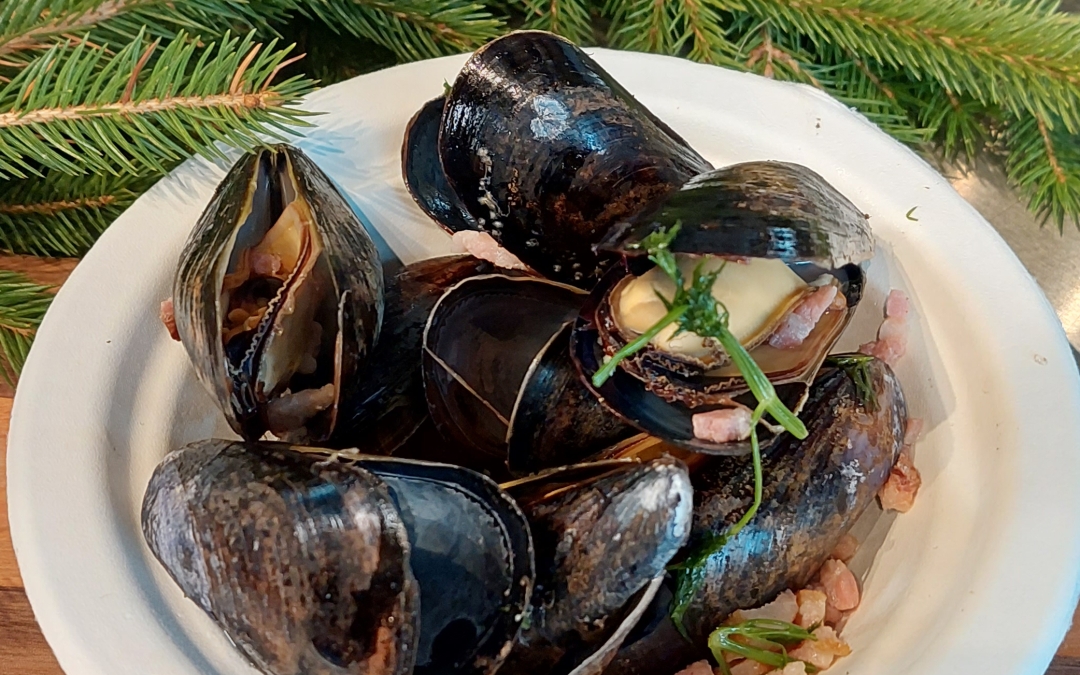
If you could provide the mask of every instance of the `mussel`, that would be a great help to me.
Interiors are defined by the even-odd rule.
[[[582,290],[537,278],[488,275],[469,278],[450,288],[439,300],[431,312],[423,341],[424,386],[432,418],[443,435],[463,446],[474,447],[480,459],[446,457],[441,460],[467,464],[485,458],[508,463],[511,472],[524,473],[577,462],[632,433],[583,386],[568,353],[571,324],[585,296]]]
[[[272,443],[246,444],[224,441],[203,441],[171,453],[154,472],[144,500],[142,520],[146,542],[182,590],[222,627],[230,639],[263,671],[272,675],[331,674],[409,675],[494,673],[509,652],[529,603],[534,581],[533,551],[528,524],[517,505],[490,480],[467,469],[434,463],[371,457]]]
[[[785,433],[763,456],[764,487],[761,508],[746,526],[703,564],[704,583],[682,618],[692,643],[681,642],[669,618],[671,594],[657,595],[665,602],[647,630],[629,640],[611,666],[613,675],[647,674],[672,670],[703,656],[706,638],[733,610],[761,606],[786,589],[804,587],[835,548],[838,541],[873,502],[902,448],[907,412],[903,394],[894,373],[884,362],[860,354],[832,357],[814,383],[802,416],[810,433],[802,442]],[[708,457],[691,471],[695,506],[688,552],[712,534],[721,532],[739,519],[752,502],[753,468],[743,457]]]
[[[403,153],[405,179],[419,206],[449,230],[478,228],[488,232],[527,265],[547,278],[590,289],[602,273],[602,262],[592,248],[613,224],[628,218],[711,167],[683,139],[636,100],[584,52],[563,38],[540,31],[519,31],[487,43],[468,60],[446,96],[440,116],[438,100],[430,102],[415,117],[406,134]]]
[[[305,437],[319,442],[332,436],[341,409],[349,409],[357,382],[354,376],[377,341],[383,313],[383,274],[376,247],[353,210],[322,171],[297,148],[281,145],[248,153],[232,167],[193,230],[181,254],[173,288],[176,328],[201,381],[216,397],[232,429],[249,440],[259,439],[267,429],[279,435],[302,429]]]
[[[431,309],[448,288],[471,276],[494,273],[497,269],[492,264],[467,255],[454,255],[418,261],[406,266],[386,279],[384,320],[379,341],[366,365],[356,371],[354,404],[339,412],[337,427],[328,444],[334,447],[356,449],[369,454],[394,455],[428,417],[428,408],[424,393],[420,359],[423,334]],[[294,442],[309,440],[301,438]]]
[[[589,675],[601,672],[651,601],[663,578],[665,567],[689,536],[693,496],[686,467],[676,459],[663,458],[644,462],[601,462],[557,469],[504,487],[520,504],[529,521],[535,544],[537,575],[531,613],[504,668],[511,673],[546,675]]]
[[[864,275],[859,265],[873,256],[873,242],[866,216],[819,175],[802,166],[779,162],[748,162],[699,175],[652,209],[612,229],[598,247],[623,255],[624,264],[613,267],[591,294],[574,331],[572,352],[587,382],[609,356],[641,335],[666,314],[676,286],[669,275],[646,259],[644,243],[652,233],[678,231],[669,246],[688,286],[696,269],[719,272],[711,292],[728,313],[728,327],[772,382],[789,408],[798,411],[822,362],[843,331],[861,297]],[[644,349],[621,363],[616,375],[594,391],[630,423],[673,444],[693,450],[721,454],[748,453],[748,441],[717,441],[695,437],[692,420],[695,413],[755,403],[740,372],[718,342],[671,325],[656,335]]]

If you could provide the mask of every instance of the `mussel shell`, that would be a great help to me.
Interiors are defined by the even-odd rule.
[[[681,227],[668,249],[680,253],[780,259],[790,263],[812,263],[826,271],[869,260],[873,255],[874,243],[867,216],[817,173],[801,165],[774,161],[758,161],[737,164],[698,175],[656,205],[651,211],[643,212],[611,229],[597,247],[630,256],[643,256],[647,252],[637,246],[650,234],[660,229],[669,230],[678,223]]]
[[[424,105],[407,124],[402,150],[402,169],[404,182],[413,198],[425,213],[449,232],[482,229],[460,200],[447,181],[438,152],[438,139],[446,96],[440,96]]]
[[[469,278],[448,290],[433,309],[425,332],[423,360],[425,390],[432,418],[442,434],[455,443],[469,445],[496,461],[507,461],[508,445],[514,446],[514,466],[524,471],[570,463],[594,453],[630,433],[583,388],[566,354],[568,325],[578,313],[585,294],[574,287],[534,278],[491,275]],[[447,457],[444,461],[458,462],[457,458]]]
[[[885,363],[874,359],[867,362],[863,373],[874,397],[868,401],[850,372],[827,365],[814,385],[802,416],[810,435],[802,442],[785,433],[763,458],[764,489],[761,507],[747,525],[704,565],[704,584],[682,619],[692,642],[683,641],[669,616],[674,602],[670,588],[661,589],[649,612],[623,646],[606,673],[610,675],[646,675],[677,670],[696,660],[707,658],[706,642],[709,634],[735,610],[761,606],[786,589],[804,588],[832,552],[838,541],[874,501],[902,447],[907,415],[903,394],[896,377]],[[753,470],[748,460],[728,457],[711,457],[691,471],[695,505],[689,552],[708,535],[721,532],[739,519],[752,502]]]
[[[410,546],[405,527],[385,486],[368,471],[274,445],[247,446],[229,441],[212,440],[194,443],[168,455],[152,475],[143,503],[142,528],[148,546],[185,593],[222,627],[231,641],[264,672],[276,675],[407,675],[412,672],[418,636],[420,590],[410,570]]]
[[[716,375],[679,360],[649,346],[622,362],[613,375],[600,387],[592,386],[591,378],[603,364],[606,355],[615,353],[630,341],[613,326],[609,298],[611,290],[629,273],[643,271],[642,261],[628,260],[626,264],[613,266],[591,293],[574,328],[569,349],[585,383],[609,408],[629,424],[679,447],[708,454],[739,455],[750,452],[750,442],[715,443],[696,438],[693,432],[692,415],[736,402],[753,407],[757,404],[741,375]],[[791,354],[803,358],[798,365],[780,373],[766,372],[787,407],[797,413],[804,403],[808,390],[828,352],[846,328],[862,296],[865,276],[860,266],[852,264],[833,271],[848,305],[840,322],[812,354],[790,350]],[[749,352],[762,364],[777,356],[785,356],[788,350],[777,350],[765,344]],[[819,268],[802,269],[796,264],[795,270],[815,277]],[[775,438],[766,431],[761,435],[765,447]]]
[[[488,478],[464,468],[435,463],[393,459],[368,458],[358,463],[385,482],[408,532],[411,549],[410,565],[421,590],[420,630],[414,674],[419,675],[460,675],[492,673],[501,665],[517,635],[531,598],[535,576],[533,546],[527,521],[515,502]]]
[[[687,467],[677,460],[667,457],[641,463],[605,462],[556,470],[507,488],[518,501],[529,520],[536,548],[537,580],[531,616],[505,666],[508,672],[553,675],[599,673],[613,656],[658,587],[667,564],[685,542],[689,534],[693,497]]]
[[[335,405],[324,423],[308,430],[314,440],[327,439],[333,431],[337,410],[350,407],[356,383],[352,376],[365,361],[378,338],[383,312],[383,277],[377,249],[356,214],[328,178],[301,150],[284,144],[248,153],[235,163],[217,190],[192,231],[180,256],[172,293],[177,330],[201,382],[214,394],[232,429],[247,439],[258,439],[267,429],[265,405],[251,383],[237,379],[231,374],[221,335],[227,309],[220,306],[222,282],[236,246],[253,246],[270,227],[278,175],[281,171],[293,179],[298,199],[303,199],[310,208],[329,269],[336,312],[339,349],[333,367],[333,381],[338,386]]]
[[[540,31],[520,31],[487,43],[468,60],[446,97],[437,151],[450,186],[477,224],[530,267],[550,279],[589,288],[599,278],[602,264],[592,248],[614,223],[625,220],[710,167],[682,138],[645,108],[583,51],[565,39]]]
[[[354,403],[350,410],[341,410],[333,437],[325,445],[342,448],[349,447],[366,453],[392,455],[412,436],[428,416],[421,369],[421,353],[423,333],[432,308],[446,289],[466,278],[493,272],[496,268],[491,263],[466,255],[454,255],[418,261],[406,266],[386,280],[385,312],[381,337],[366,365],[356,375]]]

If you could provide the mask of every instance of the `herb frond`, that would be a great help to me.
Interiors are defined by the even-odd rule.
[[[766,665],[776,669],[781,669],[789,663],[796,660],[788,657],[787,648],[805,640],[817,640],[810,631],[792,623],[773,619],[753,619],[731,626],[722,626],[709,635],[708,644],[710,650],[720,666],[720,672],[730,675],[724,652],[734,654]],[[806,668],[808,673],[818,672],[816,668],[807,663]]]

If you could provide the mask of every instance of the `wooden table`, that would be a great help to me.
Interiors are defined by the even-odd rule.
[[[10,539],[6,507],[6,462],[7,432],[14,392],[0,381],[0,672],[4,675],[62,675],[62,671],[39,629],[23,589]],[[0,257],[0,269],[14,269],[26,272],[41,283],[60,284],[74,266],[74,260],[46,260],[17,257]],[[1063,642],[1047,675],[1080,675],[1080,609],[1074,619],[1076,625]]]

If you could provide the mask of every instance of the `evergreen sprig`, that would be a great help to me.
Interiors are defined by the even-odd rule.
[[[226,36],[220,43],[201,47],[181,34],[164,48],[151,67],[146,64],[160,46],[158,39],[148,43],[142,33],[114,54],[85,40],[73,46],[56,45],[35,59],[0,90],[0,179],[40,174],[40,167],[75,175],[90,173],[163,173],[169,165],[195,152],[210,157],[223,157],[217,143],[250,148],[262,133],[282,139],[289,126],[300,124],[303,113],[288,106],[311,89],[311,82],[295,76],[274,84],[274,78],[287,61],[290,48],[278,49],[274,40],[266,45],[255,42],[253,33],[243,37]]]
[[[5,359],[0,365],[0,376],[9,384],[13,384],[24,363],[34,336],[52,299],[50,288],[30,281],[24,274],[0,269],[0,349]]]

